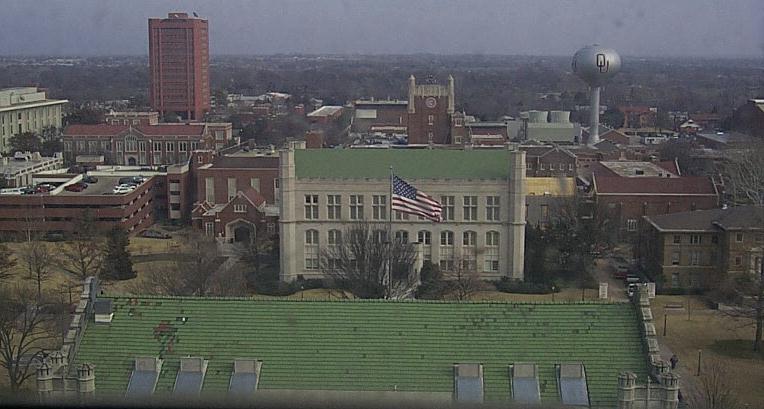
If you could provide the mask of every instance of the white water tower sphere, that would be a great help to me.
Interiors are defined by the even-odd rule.
[[[621,59],[617,52],[611,49],[595,45],[584,47],[575,53],[572,62],[572,68],[574,73],[592,87],[599,87],[619,72],[621,67]]]
[[[596,45],[584,47],[574,54],[572,62],[572,69],[575,74],[586,82],[590,87],[590,108],[591,114],[588,144],[592,146],[599,142],[599,134],[598,130],[599,126],[600,86],[619,72],[621,67],[621,60],[619,55],[614,50]]]

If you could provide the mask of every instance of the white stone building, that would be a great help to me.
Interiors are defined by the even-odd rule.
[[[348,224],[364,220],[385,225],[389,211],[389,178],[391,165],[396,174],[418,189],[442,201],[444,222],[436,223],[411,215],[393,213],[392,231],[396,239],[421,243],[420,257],[441,266],[444,271],[453,270],[456,262],[468,263],[479,272],[484,279],[498,279],[504,276],[523,279],[525,212],[525,153],[510,149],[477,150],[429,149],[298,149],[293,148],[281,152],[279,177],[281,280],[291,281],[301,276],[306,279],[323,277],[319,264],[319,255],[322,248],[332,245]]]
[[[44,128],[50,127],[61,128],[62,124],[62,106],[69,101],[47,99],[45,91],[40,91],[35,87],[18,87],[14,88],[0,89],[0,152],[7,152],[10,148],[9,141],[12,136],[26,132],[41,133]]]

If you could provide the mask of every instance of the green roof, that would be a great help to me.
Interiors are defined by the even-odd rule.
[[[453,363],[483,362],[486,400],[506,400],[510,395],[508,366],[514,362],[529,362],[538,364],[542,401],[555,402],[559,401],[554,365],[563,362],[584,362],[593,406],[616,407],[617,378],[620,371],[633,371],[642,378],[647,374],[646,358],[641,343],[636,310],[629,304],[589,303],[558,303],[542,304],[351,301],[294,301],[210,298],[114,298],[115,314],[111,324],[88,324],[75,362],[95,364],[96,391],[125,393],[135,356],[161,356],[164,360],[156,394],[171,392],[179,366],[179,356],[200,356],[210,360],[202,391],[227,391],[234,358],[256,358],[263,361],[259,389],[339,390],[392,390],[395,384],[399,391],[453,392]]]
[[[504,149],[488,150],[407,149],[301,149],[295,151],[296,174],[297,178],[388,178],[390,174],[390,166],[393,166],[395,174],[403,178],[418,179],[441,179],[445,178],[462,179],[507,179],[509,172],[509,151]]]

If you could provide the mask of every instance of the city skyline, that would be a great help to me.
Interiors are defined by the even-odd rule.
[[[0,55],[148,55],[147,18],[164,16],[169,12],[195,12],[210,22],[210,55],[329,54],[444,54],[569,55],[581,46],[593,43],[605,44],[628,56],[686,56],[758,58],[764,56],[764,12],[756,0],[736,0],[732,2],[694,2],[683,0],[667,4],[654,0],[631,4],[625,1],[546,2],[543,8],[527,2],[478,1],[466,7],[450,2],[421,1],[411,4],[395,0],[383,4],[337,0],[317,4],[299,1],[273,2],[226,1],[223,5],[207,1],[136,1],[128,4],[115,1],[76,0],[65,3],[51,1],[27,2],[9,0],[0,19],[0,37],[17,39],[0,44]]]

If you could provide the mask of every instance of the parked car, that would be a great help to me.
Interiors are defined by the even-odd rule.
[[[136,187],[125,185],[119,185],[114,188],[113,191],[114,194],[123,194],[131,192],[136,189],[134,188]]]
[[[627,288],[627,294],[630,298],[634,296],[637,290],[638,286],[638,284],[634,283],[630,283]]]
[[[93,176],[86,176],[81,180],[84,182],[89,184],[98,182],[98,178],[97,178]]]
[[[78,182],[66,186],[65,188],[64,186],[64,190],[72,192],[80,192],[86,189],[87,188],[87,184],[82,182]]]
[[[154,230],[145,230],[139,235],[142,237],[148,238],[165,239],[170,239],[171,237],[169,234]]]

